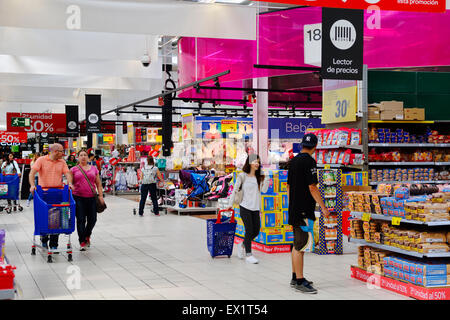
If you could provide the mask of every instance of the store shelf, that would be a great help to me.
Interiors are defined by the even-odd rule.
[[[437,181],[431,180],[426,180],[422,181],[418,180],[416,181],[384,181],[372,182],[368,183],[371,185],[386,184],[410,184],[443,184],[450,183],[450,180],[446,181],[442,180],[435,180]]]
[[[423,165],[434,166],[435,164],[435,162],[369,162],[369,166],[389,166],[387,165],[394,166],[425,166]]]
[[[351,149],[362,150],[363,148],[363,146],[361,145],[328,145],[324,146],[317,146],[316,148],[317,150],[330,149],[335,149],[344,148]]]
[[[333,241],[337,240],[337,237],[333,237],[329,238],[325,238],[325,241]]]
[[[438,221],[426,222],[414,220],[410,220],[402,218],[400,223],[406,223],[419,225],[432,226],[450,226],[450,220],[442,221]],[[393,217],[391,216],[382,215],[376,214],[371,213],[371,219],[376,220],[380,220],[387,221],[391,222]],[[364,213],[360,212],[353,212],[352,210],[351,215],[356,218],[361,219]]]
[[[368,123],[379,123],[384,124],[388,123],[401,124],[433,124],[436,122],[434,121],[427,121],[409,120],[368,120]]]
[[[353,243],[364,245],[384,250],[398,253],[410,256],[421,258],[441,258],[450,257],[450,252],[434,253],[422,253],[411,251],[405,250],[390,246],[379,244],[368,242],[364,240],[351,238],[349,241]]]
[[[449,166],[450,164],[450,162],[435,162],[435,165],[438,166]]]
[[[325,227],[330,228],[334,228],[338,226],[338,224],[336,223],[332,223],[334,224],[324,224]]]
[[[446,148],[450,148],[450,144],[446,143],[441,144],[427,143],[369,143],[368,146],[371,147],[429,147]]]
[[[318,169],[319,168],[323,168],[327,165],[331,166],[329,167],[332,168],[346,168],[361,169],[363,165],[354,165],[336,164],[317,164]]]

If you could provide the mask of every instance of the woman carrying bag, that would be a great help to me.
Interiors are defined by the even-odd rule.
[[[153,204],[153,213],[157,216],[159,216],[159,210],[157,198],[157,189],[156,179],[157,177],[160,181],[164,180],[159,170],[155,165],[154,160],[152,156],[147,156],[147,163],[141,170],[141,174],[140,178],[142,182],[141,189],[141,197],[139,207],[139,215],[143,217],[145,204],[149,193]]]
[[[80,251],[85,251],[87,247],[90,247],[90,238],[97,219],[97,212],[102,212],[106,207],[103,197],[103,191],[98,169],[93,165],[88,164],[89,157],[87,152],[83,150],[78,153],[78,158],[79,164],[70,170],[73,176],[73,194],[76,205],[76,211],[77,229],[80,246]],[[93,189],[95,184],[97,192]]]
[[[270,180],[268,178],[261,174],[261,168],[259,155],[251,154],[247,158],[243,168],[243,173],[239,174],[231,196],[231,204],[236,204],[240,206],[240,215],[243,221],[245,229],[245,234],[244,241],[238,245],[237,250],[238,258],[243,259],[246,255],[246,262],[248,263],[255,264],[259,262],[252,254],[251,247],[251,242],[259,235],[261,223],[260,217],[261,193],[267,192]]]

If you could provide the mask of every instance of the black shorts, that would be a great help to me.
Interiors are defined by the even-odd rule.
[[[301,229],[301,227],[293,227],[294,238],[294,242],[293,245],[297,251],[303,252],[307,251],[311,251],[313,242],[313,238],[310,232],[306,232]]]

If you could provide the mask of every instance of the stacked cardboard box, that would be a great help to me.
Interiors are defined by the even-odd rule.
[[[264,174],[269,176],[270,180],[269,188],[266,193],[263,193],[261,197],[261,209],[260,213],[261,221],[261,229],[258,237],[254,239],[254,241],[265,245],[283,244],[291,244],[293,241],[293,232],[292,227],[288,225],[288,206],[287,183],[287,170],[272,170],[264,173]],[[235,207],[235,215],[237,219],[237,224],[236,235],[243,237],[245,234],[245,229],[242,220],[240,216],[239,207]]]
[[[368,120],[380,120],[380,111],[379,104],[368,105]]]
[[[404,111],[404,120],[417,120],[421,121],[425,120],[425,109],[423,108],[405,108]]]
[[[404,109],[403,102],[397,101],[383,101],[379,104],[380,116],[380,120],[404,120],[403,107]]]

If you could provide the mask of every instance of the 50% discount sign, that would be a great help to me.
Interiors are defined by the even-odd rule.
[[[44,122],[41,120],[31,120],[30,127],[24,128],[25,131],[30,132],[42,132],[53,133],[55,130],[53,124],[53,123]]]
[[[352,86],[350,87],[342,88],[326,91],[323,92],[323,98],[322,121],[323,124],[332,123],[336,123],[356,121],[357,97],[357,86]]]

